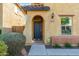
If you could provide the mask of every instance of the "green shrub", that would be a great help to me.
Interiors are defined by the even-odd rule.
[[[25,44],[26,40],[25,36],[24,35],[20,33],[14,33],[16,32],[12,33],[7,33],[0,36],[1,39],[8,45],[8,49],[9,55],[20,55],[21,53],[21,51]]]
[[[47,42],[50,46],[52,43],[52,41],[50,37],[47,41]]]
[[[60,48],[62,47],[58,44],[54,44],[54,46],[52,47],[56,48]]]
[[[77,47],[79,47],[79,43],[78,42]]]
[[[69,48],[71,48],[72,47],[70,43],[65,43],[64,47]]]
[[[8,54],[7,53],[8,48],[7,45],[3,42],[5,41],[0,41],[0,56],[4,56]]]

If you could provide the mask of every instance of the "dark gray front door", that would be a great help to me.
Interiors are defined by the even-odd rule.
[[[34,36],[35,40],[41,40],[42,38],[42,23],[40,22],[35,22],[34,25]]]

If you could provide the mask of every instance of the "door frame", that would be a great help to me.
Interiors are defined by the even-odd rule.
[[[40,41],[44,42],[44,20],[42,16],[38,15],[37,15],[33,17],[32,20],[32,40],[35,41],[34,38],[34,21],[35,17],[40,17],[42,21],[42,40]]]

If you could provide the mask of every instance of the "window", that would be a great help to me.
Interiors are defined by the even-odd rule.
[[[71,34],[72,22],[72,17],[64,16],[62,17],[61,18],[61,33],[65,35],[70,35]]]

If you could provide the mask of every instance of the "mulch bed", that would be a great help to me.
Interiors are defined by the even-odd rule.
[[[79,49],[79,47],[73,47],[69,48],[63,47],[59,48],[55,48],[51,45],[45,45],[45,48],[48,49],[53,49],[51,48],[56,49]]]
[[[48,49],[53,48],[53,46],[51,45],[45,45],[45,48]]]
[[[32,45],[27,45],[29,46],[25,46],[25,48],[27,52],[27,55],[29,53],[31,46]]]

